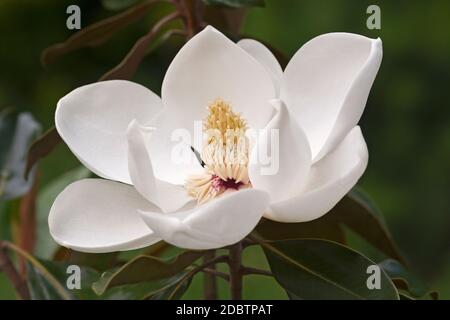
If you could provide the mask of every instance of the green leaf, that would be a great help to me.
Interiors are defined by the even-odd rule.
[[[49,272],[43,261],[34,257],[26,251],[14,244],[9,242],[4,242],[2,246],[16,253],[19,257],[23,258],[27,267],[27,279],[31,297],[34,299],[62,299],[67,300],[72,299],[72,296],[68,293],[66,289],[51,272]]]
[[[337,242],[345,244],[345,235],[343,231],[343,226],[347,227],[358,234],[369,243],[389,257],[402,261],[403,260],[386,225],[381,213],[367,196],[359,189],[355,188],[340,201],[332,210],[324,216],[318,219],[309,222],[301,223],[292,223],[286,224],[264,219],[256,226],[256,231],[260,236],[266,240],[282,240],[312,238],[331,240]]]
[[[79,167],[63,174],[45,186],[38,195],[37,204],[37,237],[39,240],[35,249],[35,254],[39,257],[45,259],[49,259],[52,257],[55,250],[58,246],[50,235],[48,224],[48,216],[53,203],[58,194],[64,190],[64,188],[73,182],[89,177],[92,173],[84,167]]]
[[[262,219],[256,228],[257,234],[266,240],[274,241],[281,240],[302,239],[309,238],[326,239],[341,243],[345,243],[345,236],[340,225],[334,221],[330,221],[329,216],[325,216],[310,222],[300,223],[281,223],[266,219]]]
[[[27,180],[25,179],[26,157],[28,149],[31,143],[39,134],[41,130],[41,126],[35,120],[30,113],[26,112],[17,114],[12,111],[7,109],[0,113],[0,136],[2,141],[0,143],[0,200],[8,200],[20,197],[29,191],[34,181],[34,176]]]
[[[101,0],[102,5],[105,9],[109,10],[116,11],[122,10],[131,6],[143,0]]]
[[[386,259],[378,265],[386,272],[398,289],[403,290],[413,298],[421,298],[428,297],[432,299],[438,299],[438,296],[436,292],[432,291],[416,276],[410,272],[406,270],[404,266],[397,261],[392,259]]]
[[[368,290],[366,283],[368,278],[367,267],[376,264],[357,252],[340,244],[329,241],[313,239],[279,241],[268,243],[261,243],[274,276],[280,284],[289,293],[291,298],[306,299],[399,299],[397,291],[389,277],[381,270],[381,289]]]
[[[263,0],[203,0],[203,2],[207,5],[215,5],[229,7],[233,8],[252,7],[264,7],[265,5],[265,1]]]
[[[69,257],[67,262],[73,264],[86,266],[101,272],[113,267],[113,266],[117,265],[118,261],[119,252],[99,253],[87,253],[75,251],[69,249]]]
[[[364,239],[389,257],[393,258],[400,261],[404,261],[395,244],[393,238],[388,229],[381,213],[369,198],[359,188],[354,188],[351,192],[338,203],[327,215],[329,219],[346,226],[358,234]]]
[[[28,287],[30,292],[31,300],[64,300],[64,297],[60,295],[60,294],[50,283],[45,277],[45,276],[36,269],[28,262],[26,262]]]
[[[155,2],[151,1],[146,1],[125,11],[93,24],[80,30],[70,37],[64,42],[55,44],[44,50],[41,57],[42,64],[46,65],[62,55],[84,47],[95,46],[102,44],[111,38],[115,32],[123,28],[129,24],[144,17]]]
[[[100,279],[94,283],[93,288],[96,293],[100,295],[109,288],[116,286],[127,284],[133,284],[143,282],[147,282],[167,278],[177,274],[181,272],[190,265],[194,263],[198,259],[204,255],[204,251],[186,251],[170,259],[161,259],[151,256],[141,255],[130,261],[120,268],[120,269],[104,273]]]
[[[67,269],[71,263],[39,260],[40,264],[45,268],[45,272],[42,272],[42,268],[38,269],[33,265],[27,261],[27,279],[32,299],[39,300],[52,300],[75,299],[94,299],[97,297],[91,288],[91,284],[99,277],[99,273],[94,270],[87,267],[80,267],[81,274],[80,283],[82,288],[69,290],[66,283],[70,274],[67,273]],[[54,281],[49,281],[49,275],[57,281],[58,285],[56,286]],[[61,288],[64,290],[65,294],[61,294]]]
[[[191,274],[188,272],[182,272],[169,278],[164,279],[159,281],[160,288],[156,289],[145,295],[142,299],[151,300],[179,300],[188,289],[192,280]]]
[[[129,285],[125,285],[112,288],[99,297],[92,289],[92,284],[100,277],[100,273],[86,266],[80,266],[81,276],[80,283],[82,288],[78,289],[69,290],[66,285],[67,279],[71,275],[67,274],[67,267],[73,263],[67,262],[59,262],[39,260],[40,264],[46,269],[44,275],[40,270],[35,268],[32,264],[27,263],[28,277],[28,283],[32,298],[36,300],[60,300],[64,299],[93,300],[125,300],[148,299],[158,298],[159,299],[166,299],[168,295],[175,291],[175,286],[178,284],[185,273],[166,279],[152,282],[148,282]],[[60,288],[63,288],[66,295],[62,296],[58,290],[56,290],[54,284],[47,279],[50,274],[58,283]],[[179,289],[176,292],[182,295],[186,289],[184,284],[181,284]],[[184,282],[189,283],[189,281]]]

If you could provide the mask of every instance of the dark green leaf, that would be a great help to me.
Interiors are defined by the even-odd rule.
[[[433,299],[437,299],[437,292],[430,292],[430,290],[420,279],[410,272],[405,269],[398,261],[391,259],[387,259],[379,264],[392,280],[397,288],[405,291],[414,298],[423,298],[427,296]]]
[[[334,207],[326,216],[338,223],[345,225],[358,234],[372,245],[388,256],[402,262],[403,260],[385,223],[382,214],[368,197],[359,189],[355,188]]]
[[[53,262],[40,260],[30,257],[31,258],[26,260],[27,274],[27,282],[32,300],[64,300],[73,299],[74,295],[69,291],[65,285],[65,281],[61,281],[61,274],[54,275],[53,273],[61,267],[51,264],[58,264]],[[52,269],[52,272],[48,269]]]
[[[192,278],[188,272],[182,272],[178,274],[169,278],[165,279],[159,281],[160,284],[165,283],[159,289],[152,291],[144,296],[143,299],[150,300],[176,300],[180,299],[189,287],[191,282]]]
[[[69,298],[73,299],[92,300],[96,299],[109,300],[128,300],[157,298],[166,299],[169,294],[175,290],[174,288],[185,274],[183,273],[167,279],[150,282],[119,286],[108,290],[100,297],[93,292],[92,285],[101,276],[96,270],[83,266],[80,267],[81,272],[80,289],[69,290],[66,285],[67,280],[70,275],[67,272],[67,267],[73,263],[66,262],[59,262],[39,260],[39,262],[45,269],[44,273],[27,262],[28,276],[28,283],[33,300],[60,300]],[[55,284],[48,280],[49,275],[57,281],[60,290],[55,289]],[[181,295],[186,289],[183,284],[178,291]],[[60,294],[63,287],[65,295]],[[190,281],[184,281],[188,284]]]
[[[367,268],[375,263],[353,250],[335,242],[313,239],[279,241],[268,243],[261,243],[273,273],[279,283],[291,294],[291,298],[306,299],[398,299],[398,293],[388,276],[380,268],[381,288],[370,290],[367,286],[367,279],[371,275],[367,273]]]
[[[69,52],[85,47],[99,45],[105,42],[114,35],[116,31],[145,16],[154,3],[151,1],[146,1],[121,13],[98,22],[80,30],[69,38],[64,42],[55,44],[44,50],[41,57],[41,61],[45,65],[49,63],[58,57]]]
[[[111,272],[105,272],[102,276],[93,286],[94,291],[100,295],[107,289],[116,286],[127,284],[133,284],[143,282],[147,282],[167,278],[179,273],[192,264],[205,253],[202,251],[186,251],[170,259],[161,259],[150,256],[141,255],[130,261],[119,269]]]
[[[65,300],[59,293],[48,281],[43,275],[28,262],[26,262],[28,287],[30,292],[31,299],[36,300]]]
[[[28,149],[31,143],[39,134],[41,130],[41,126],[36,122],[30,113],[24,113],[16,114],[7,110],[0,113],[0,136],[2,141],[0,147],[0,200],[8,200],[22,196],[29,191],[34,181],[34,177],[27,180],[24,178],[24,174],[26,166],[26,157]]]
[[[43,260],[39,260],[40,262],[53,277],[58,280],[61,286],[66,290],[68,295],[72,297],[72,299],[90,299],[97,298],[91,287],[92,283],[99,278],[100,274],[96,271],[88,267],[76,265],[80,267],[81,275],[80,281],[81,287],[80,289],[73,289],[71,290],[67,288],[67,280],[69,277],[71,275],[67,273],[67,268],[74,263],[63,262],[59,262]]]
[[[229,7],[233,8],[252,7],[264,7],[265,5],[265,1],[263,0],[203,0],[203,2],[207,5],[215,5]]]
[[[67,263],[85,266],[96,270],[101,272],[111,268],[117,265],[119,252],[101,253],[86,253],[70,250],[68,254],[69,254],[69,258],[67,261]]]
[[[310,222],[300,223],[281,223],[266,219],[262,219],[256,228],[256,232],[263,238],[266,240],[280,240],[299,239],[312,238],[332,240],[341,243],[345,243],[345,237],[342,229],[340,225],[334,221],[330,221],[329,216],[328,215]]]

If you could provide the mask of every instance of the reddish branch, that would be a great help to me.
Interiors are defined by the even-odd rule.
[[[101,81],[115,79],[129,79],[133,76],[145,55],[150,44],[154,39],[160,32],[164,26],[173,21],[181,17],[183,15],[180,12],[176,11],[163,18],[155,24],[147,34],[142,37],[137,41],[129,52],[119,65],[109,71],[99,79]]]
[[[11,260],[6,251],[7,247],[6,243],[0,241],[0,270],[7,276],[11,283],[14,287],[16,292],[20,299],[25,300],[30,300],[30,294],[28,289],[27,284],[24,278],[22,278],[14,266]]]
[[[32,187],[28,193],[20,200],[20,206],[19,210],[20,220],[20,229],[18,243],[19,247],[31,254],[34,250],[36,242],[36,203],[39,185],[39,173],[36,173]],[[22,275],[26,273],[24,259],[20,259],[20,269]]]

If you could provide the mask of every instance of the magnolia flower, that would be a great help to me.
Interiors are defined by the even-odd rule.
[[[271,52],[258,41],[247,39],[234,43],[212,27],[208,27],[187,42],[172,61],[163,80],[161,98],[141,85],[126,81],[106,81],[83,86],[71,92],[58,102],[55,119],[57,130],[70,149],[83,164],[102,179],[84,179],[69,185],[55,200],[49,216],[50,231],[55,241],[64,246],[86,252],[105,252],[141,248],[162,240],[179,247],[194,249],[220,248],[238,242],[251,232],[262,217],[281,222],[304,222],[319,218],[326,213],[354,186],[365,170],[369,152],[358,124],[382,58],[381,41],[346,33],[332,33],[319,36],[306,43],[292,58],[284,72]],[[173,148],[179,131],[194,135],[194,122],[202,122],[205,136],[195,155],[188,142],[183,148]],[[256,150],[268,147],[267,154],[278,153],[277,171],[267,175]],[[260,132],[252,145],[245,133],[250,129]],[[187,151],[193,161],[176,161],[176,155]],[[230,138],[225,133],[231,129],[236,135]],[[276,140],[270,132],[277,131]]]

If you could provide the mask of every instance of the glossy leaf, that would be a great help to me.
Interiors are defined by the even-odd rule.
[[[369,198],[359,188],[354,188],[351,192],[338,203],[326,216],[331,221],[344,225],[359,235],[369,243],[389,257],[403,262],[403,259],[396,246],[392,236],[387,227],[381,213]]]
[[[60,288],[63,288],[66,293],[66,296],[62,296],[55,288],[54,284],[48,281],[48,276],[43,276],[41,271],[28,264],[28,277],[30,292],[32,295],[33,299],[44,300],[58,300],[70,298],[71,299],[93,299],[97,297],[91,288],[91,284],[99,277],[99,273],[94,270],[87,267],[80,267],[80,289],[68,289],[67,282],[71,274],[67,272],[69,266],[73,264],[70,263],[39,260],[42,265],[51,276],[58,281]]]
[[[175,287],[183,277],[185,272],[170,278],[151,282],[147,282],[129,285],[118,286],[107,291],[101,296],[96,295],[92,289],[92,284],[100,277],[100,273],[88,267],[84,266],[80,267],[81,276],[80,281],[81,289],[68,289],[66,283],[70,274],[67,273],[67,267],[73,263],[67,262],[59,262],[39,260],[40,264],[45,268],[45,273],[38,269],[28,262],[27,266],[28,272],[27,277],[31,295],[34,300],[61,300],[66,299],[89,300],[127,300],[150,299],[154,298],[161,299],[166,299],[171,293],[175,291]],[[48,274],[57,281],[59,286],[64,289],[65,295],[62,296],[52,283],[48,279]],[[183,294],[186,289],[183,284],[177,291],[179,297]]]
[[[145,1],[121,13],[98,22],[82,29],[73,35],[64,42],[55,44],[49,47],[43,51],[41,58],[42,63],[45,65],[51,62],[62,55],[81,48],[91,46],[97,46],[105,42],[114,35],[116,31],[145,16],[151,7],[156,2],[152,1]]]
[[[255,230],[260,236],[266,240],[285,240],[298,239],[313,238],[330,240],[341,243],[345,243],[345,236],[340,225],[334,221],[330,221],[329,216],[327,215],[323,217],[306,223],[281,223],[266,219],[262,219]]]
[[[180,299],[189,287],[192,279],[189,272],[182,272],[169,278],[164,279],[159,281],[160,284],[165,284],[160,286],[157,290],[152,291],[142,297],[142,299],[149,300],[176,300]]]
[[[36,121],[31,114],[26,112],[17,114],[9,110],[6,110],[0,113],[0,136],[2,141],[0,145],[0,200],[8,200],[20,197],[29,191],[34,181],[34,176],[27,180],[24,176],[26,165],[26,157],[28,149],[33,140],[41,133],[41,127]]]
[[[23,259],[27,268],[27,279],[31,297],[34,299],[62,299],[67,300],[72,299],[72,295],[68,293],[66,289],[46,267],[45,262],[32,256],[32,255],[13,243],[7,242],[3,242],[3,247],[17,254],[17,256]]]
[[[283,288],[290,293],[291,298],[306,299],[353,299],[357,300],[374,299],[399,299],[398,293],[392,282],[385,273],[381,271],[381,289],[368,290],[367,279],[371,275],[367,273],[367,268],[375,263],[352,249],[334,242],[314,239],[305,239],[301,240],[292,240],[261,243],[274,276]]]
[[[378,264],[386,272],[398,289],[400,289],[406,292],[404,295],[409,294],[413,298],[425,298],[438,299],[437,293],[430,290],[420,279],[410,272],[402,265],[397,261],[392,259],[388,259]]]
[[[161,259],[150,256],[141,255],[130,261],[120,268],[120,269],[109,272],[105,272],[102,276],[93,286],[94,291],[100,295],[109,288],[116,286],[127,284],[133,284],[143,282],[147,282],[167,278],[179,273],[192,264],[205,253],[202,251],[186,251],[170,259]]]
[[[251,7],[264,7],[265,5],[265,1],[263,0],[203,0],[203,2],[207,5],[216,5],[234,8]]]
[[[30,294],[32,300],[65,300],[59,293],[47,280],[42,274],[29,263],[27,261],[26,265],[27,269],[27,276],[28,286]]]

